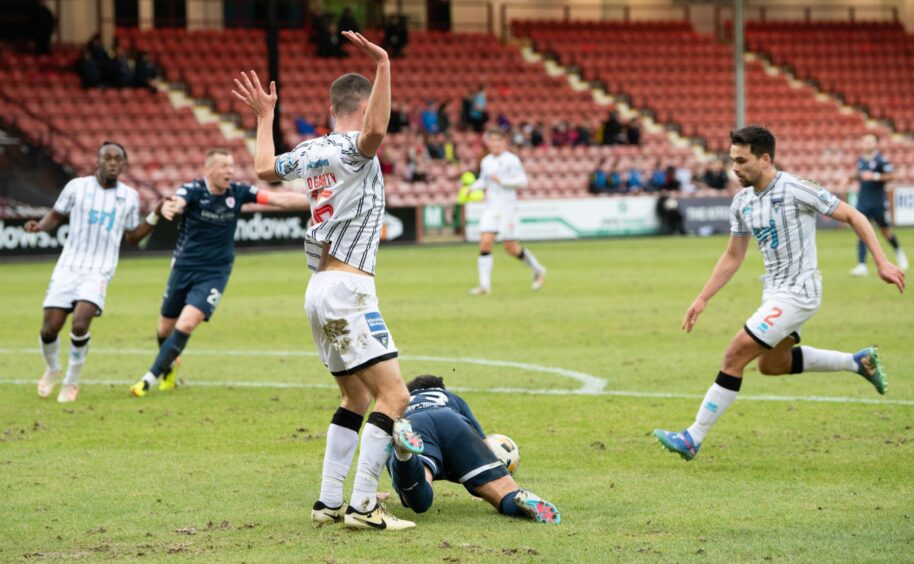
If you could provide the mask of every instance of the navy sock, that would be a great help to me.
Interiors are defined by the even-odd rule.
[[[398,493],[402,502],[416,513],[423,513],[431,507],[433,500],[433,489],[426,479],[424,466],[417,456],[413,455],[407,461],[400,461],[394,456],[389,457],[389,469],[391,473],[393,486]]]
[[[152,366],[149,371],[158,378],[160,376],[171,367],[175,360],[181,353],[186,345],[190,335],[175,329],[172,333],[161,346],[158,354]]]
[[[893,249],[897,251],[899,247],[899,244],[896,236],[893,235],[888,241],[892,247]]]
[[[526,516],[520,509],[516,503],[515,497],[519,490],[516,490],[504,496],[501,500],[499,506],[499,511],[506,516],[515,517],[524,517]]]
[[[862,241],[858,240],[857,251],[858,259],[858,263],[862,264],[866,262],[867,252],[866,246]]]

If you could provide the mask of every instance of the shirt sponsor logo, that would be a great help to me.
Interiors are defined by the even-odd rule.
[[[325,167],[329,167],[330,165],[328,159],[320,159],[318,160],[309,162],[307,165],[307,169],[313,169]]]
[[[91,209],[88,214],[89,225],[99,224],[109,232],[113,229],[114,223],[116,216],[116,210],[107,211]]]

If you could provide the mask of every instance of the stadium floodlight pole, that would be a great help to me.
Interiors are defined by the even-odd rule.
[[[733,40],[735,92],[735,108],[736,112],[735,119],[737,129],[745,127],[746,123],[745,88],[744,38],[744,28],[745,24],[743,0],[734,0],[733,21]]]
[[[278,0],[268,0],[266,27],[265,33],[267,45],[268,69],[270,80],[275,81],[278,96],[281,89],[279,57],[279,35]],[[287,150],[282,134],[281,123],[281,103],[277,100],[274,112],[273,131],[274,145],[276,149],[276,154],[281,154]]]

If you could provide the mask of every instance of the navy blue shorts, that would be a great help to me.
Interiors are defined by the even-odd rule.
[[[463,416],[448,408],[421,411],[408,417],[414,430],[420,434],[424,443],[424,453],[417,456],[432,472],[434,479],[442,479],[462,484],[470,493],[475,495],[475,488],[510,474],[506,468]]]
[[[185,305],[191,305],[204,312],[207,322],[218,305],[228,281],[231,271],[201,272],[174,268],[171,272],[166,287],[161,309],[161,316],[168,318],[178,318]]]
[[[877,203],[873,202],[858,202],[857,209],[870,220],[876,223],[880,227],[885,228],[890,226],[887,217],[887,211],[883,201]]]

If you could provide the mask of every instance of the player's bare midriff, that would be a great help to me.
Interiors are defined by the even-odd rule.
[[[329,253],[329,243],[324,243],[322,247],[322,255],[316,272],[333,271],[338,271],[351,273],[366,276],[372,276],[371,274],[350,265],[336,258]]]

